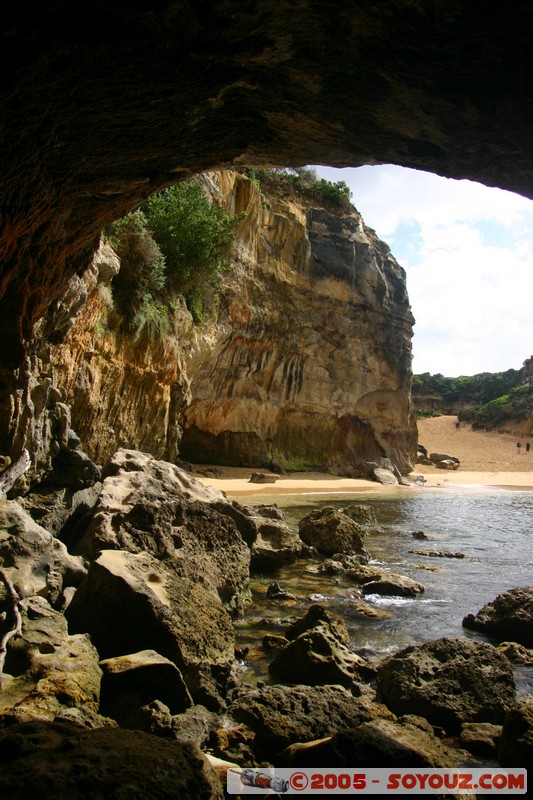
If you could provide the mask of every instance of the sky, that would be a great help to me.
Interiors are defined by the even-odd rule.
[[[413,344],[413,373],[440,373],[448,377],[518,369],[533,352],[533,202],[513,193],[464,180],[458,181],[391,165],[343,169],[316,166],[318,176],[335,182],[343,179],[350,188],[352,203],[362,215],[366,225],[374,229],[406,271],[408,292],[415,321]]]

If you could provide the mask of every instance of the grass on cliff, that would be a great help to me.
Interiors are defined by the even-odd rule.
[[[350,189],[344,181],[332,182],[325,179],[318,179],[315,170],[309,167],[297,167],[280,169],[274,168],[247,168],[243,171],[257,186],[262,193],[263,187],[267,192],[272,191],[294,195],[314,201],[322,205],[330,206],[347,211],[351,210],[350,195]]]
[[[106,229],[106,238],[121,260],[121,269],[112,282],[112,292],[115,309],[120,319],[120,328],[135,338],[143,337],[152,340],[162,338],[170,331],[172,311],[179,297],[183,298],[195,322],[200,324],[216,305],[222,272],[230,268],[230,253],[234,235],[235,221],[209,200],[197,180],[191,179],[151,196],[141,207],[115,222]]]

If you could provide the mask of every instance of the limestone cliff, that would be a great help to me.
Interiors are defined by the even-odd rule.
[[[275,464],[294,469],[325,468],[334,470],[358,467],[379,457],[388,457],[404,472],[409,470],[417,438],[410,407],[412,317],[406,291],[404,272],[375,232],[367,228],[358,212],[316,206],[302,199],[271,192],[265,197],[254,182],[238,172],[228,171],[208,175],[212,191],[231,214],[246,212],[238,227],[235,267],[226,281],[217,322],[186,360],[193,398],[183,414],[182,456],[190,460],[256,466]]]
[[[366,473],[368,461],[389,457],[402,472],[409,471],[417,441],[410,405],[412,318],[407,298],[404,273],[389,251],[355,210],[329,209],[280,192],[265,195],[254,181],[236,170],[207,174],[203,179],[207,190],[230,214],[242,214],[237,227],[233,269],[225,276],[217,317],[196,328],[184,307],[173,311],[177,337],[154,343],[130,340],[105,325],[105,297],[94,289],[63,343],[52,348],[53,373],[71,409],[72,423],[89,455],[102,463],[120,446],[135,447],[171,461],[178,456],[196,462],[296,469],[320,468]]]

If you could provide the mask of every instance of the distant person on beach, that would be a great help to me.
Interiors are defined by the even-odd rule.
[[[520,441],[518,441],[516,446],[517,448],[517,454],[520,455],[521,453],[521,446],[522,446]]]
[[[530,445],[531,447],[529,440],[527,443],[526,441],[525,450],[526,454],[528,454],[530,450]]]
[[[460,424],[461,424],[459,419],[457,416],[455,423],[456,430],[459,430],[460,428]]]

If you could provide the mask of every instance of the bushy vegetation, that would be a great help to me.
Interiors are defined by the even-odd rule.
[[[246,173],[260,188],[293,194],[313,200],[319,203],[349,210],[350,206],[350,189],[344,181],[333,182],[323,179],[318,179],[315,170],[309,167],[297,167],[281,169],[272,168],[268,169],[264,168],[246,169]]]
[[[221,273],[229,267],[229,254],[234,235],[234,220],[210,202],[198,181],[193,179],[176,185],[152,196],[138,209],[112,224],[106,231],[107,239],[121,260],[121,270],[112,282],[113,299],[123,328],[135,337],[160,338],[168,332],[170,324],[170,313],[178,297],[183,297],[195,321],[200,323],[217,301]]]
[[[506,419],[521,419],[533,413],[533,389],[528,385],[525,370],[512,369],[499,373],[482,373],[472,376],[461,376],[457,378],[449,378],[440,374],[432,375],[425,373],[413,376],[412,396],[418,418],[440,415],[455,405],[461,408],[459,416],[463,420],[471,423],[476,427],[494,428],[503,425]],[[428,396],[441,401],[441,409],[426,409],[421,405]]]

